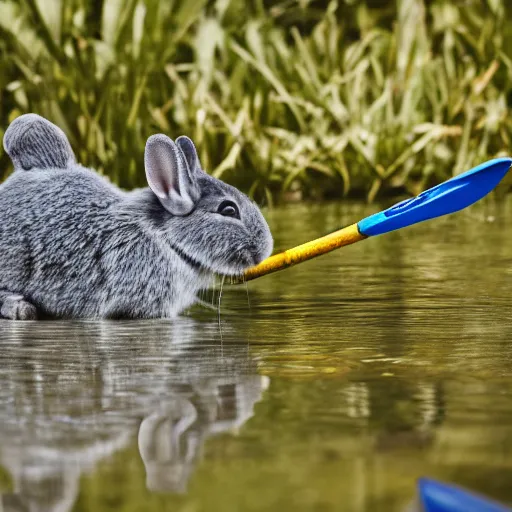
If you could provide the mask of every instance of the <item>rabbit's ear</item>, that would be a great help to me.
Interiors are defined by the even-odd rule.
[[[202,170],[196,148],[192,140],[188,137],[183,135],[176,139],[176,143],[183,153],[187,162],[190,172],[194,173]]]
[[[200,195],[200,191],[194,175],[189,171],[187,163],[182,152],[171,139],[164,135],[158,134],[150,137],[146,144],[144,160],[147,180],[150,187],[165,208],[174,215],[182,216],[188,214],[193,210]]]
[[[61,129],[46,119],[36,114],[24,114],[15,119],[8,127],[4,135],[3,142],[4,149],[11,159],[16,169],[29,170],[33,168],[45,169],[56,168],[65,169],[76,162],[74,153],[66,136]]]

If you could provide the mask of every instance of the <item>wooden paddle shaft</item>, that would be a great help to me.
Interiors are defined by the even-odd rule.
[[[349,245],[367,238],[367,236],[360,234],[356,223],[347,227],[317,239],[287,250],[281,253],[271,256],[257,265],[248,269],[239,282],[251,280],[286,268],[329,252],[343,246]]]

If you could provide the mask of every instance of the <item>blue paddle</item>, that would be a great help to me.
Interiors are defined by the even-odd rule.
[[[430,219],[459,211],[476,202],[482,198],[495,188],[508,171],[512,164],[512,158],[501,158],[489,161],[423,192],[414,198],[403,201],[386,210],[373,215],[362,220],[358,223],[359,233],[369,236],[379,235]]]
[[[409,226],[420,222],[464,209],[482,198],[495,188],[508,171],[512,164],[512,158],[500,158],[489,161],[423,192],[414,198],[403,201],[388,209],[370,216],[357,223],[325,236],[272,256],[255,266],[247,270],[239,282],[250,280],[288,267],[361,240]]]

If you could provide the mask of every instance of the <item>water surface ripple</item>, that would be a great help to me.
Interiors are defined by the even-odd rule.
[[[178,321],[88,322],[0,322],[0,510],[19,511],[285,511],[404,511],[413,498],[416,477],[427,475],[467,486],[512,504],[512,237],[507,236],[511,204],[499,207],[487,202],[470,210],[363,242],[244,286],[224,287],[219,325],[218,312],[197,307]],[[278,249],[284,249],[362,218],[376,209],[354,205],[293,205],[268,214]],[[207,294],[205,300],[217,305],[218,292]]]

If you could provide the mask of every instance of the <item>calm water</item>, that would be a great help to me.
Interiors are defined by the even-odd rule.
[[[507,222],[512,218],[512,207],[488,205],[363,242],[243,287],[225,287],[222,294],[220,326],[216,310],[198,308],[177,322],[60,322],[16,323],[0,320],[0,511],[283,511],[403,511],[412,500],[416,478],[425,475],[455,482],[512,503],[512,240]],[[373,211],[352,205],[291,206],[268,214],[278,250],[334,230]],[[218,292],[205,299],[218,304]]]

